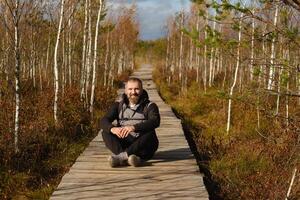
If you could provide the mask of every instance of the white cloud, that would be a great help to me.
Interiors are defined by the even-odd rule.
[[[137,8],[138,15],[138,19],[140,24],[140,38],[145,40],[154,39],[162,37],[164,32],[163,28],[166,24],[166,21],[168,17],[174,14],[182,9],[188,10],[190,6],[190,0],[136,0]],[[128,7],[132,4],[133,0],[110,0],[108,5],[111,5],[113,10],[117,9],[120,6],[124,6]]]

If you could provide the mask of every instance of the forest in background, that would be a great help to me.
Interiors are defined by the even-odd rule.
[[[300,195],[299,169],[300,115],[300,72],[299,68],[300,44],[299,28],[300,24],[300,1],[207,1],[199,0],[194,2],[189,12],[182,11],[171,17],[167,24],[167,38],[155,41],[149,44],[156,60],[156,70],[154,74],[157,86],[162,96],[176,111],[183,118],[184,124],[188,126],[196,144],[201,158],[199,162],[201,168],[214,186],[211,195],[218,199],[299,199]]]
[[[139,32],[139,26],[136,20],[136,6],[118,8],[117,12],[109,12],[106,2],[102,0],[62,0],[58,1],[38,0],[27,1],[15,0],[0,1],[0,138],[0,199],[47,199],[59,182],[62,175],[66,172],[78,156],[96,135],[99,128],[97,122],[109,106],[115,100],[116,90],[129,75],[135,67],[134,59]]]
[[[167,37],[153,41],[138,41],[139,24],[135,19],[136,7],[122,8],[110,15],[103,0],[84,0],[36,1],[7,0],[0,3],[0,65],[0,199],[44,199],[48,198],[64,174],[80,153],[97,133],[97,121],[114,100],[117,88],[136,67],[135,62],[151,62],[156,66],[155,81],[161,94],[183,119],[193,135],[194,140],[202,157],[199,163],[202,169],[214,185],[213,192],[214,197],[224,199],[298,199],[300,195],[299,168],[300,87],[299,58],[299,17],[300,3],[296,0],[250,1],[231,3],[227,1],[210,1],[196,0],[192,6],[190,12],[180,12],[170,18],[167,24]]]

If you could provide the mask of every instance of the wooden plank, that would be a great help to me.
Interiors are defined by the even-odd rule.
[[[151,100],[155,102],[159,106],[161,117],[161,126],[156,130],[159,140],[159,148],[153,159],[147,162],[145,166],[135,168],[130,166],[115,168],[110,168],[106,159],[110,153],[105,147],[100,133],[93,140],[82,154],[78,158],[68,173],[62,178],[61,182],[50,199],[56,200],[63,199],[146,199],[208,199],[208,194],[203,183],[202,177],[200,173],[194,157],[189,148],[184,136],[180,120],[176,118],[170,107],[160,98],[155,88],[155,85],[152,80],[152,65],[142,65],[140,69],[134,73],[134,76],[141,78],[144,84],[144,88],[148,91]],[[122,94],[121,90],[117,93]]]

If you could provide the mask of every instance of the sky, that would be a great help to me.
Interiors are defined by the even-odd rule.
[[[140,26],[140,39],[145,40],[151,40],[160,38],[164,36],[166,31],[165,27],[167,22],[168,17],[183,9],[188,11],[190,7],[190,0],[135,0],[137,7],[137,18],[139,22]],[[112,11],[120,6],[130,6],[134,0],[109,0],[108,3],[109,10]]]

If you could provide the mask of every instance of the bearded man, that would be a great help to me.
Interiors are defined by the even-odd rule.
[[[100,120],[100,125],[103,130],[102,133],[103,140],[106,146],[113,154],[108,157],[108,160],[111,167],[114,167],[130,165],[136,167],[140,166],[146,161],[152,158],[158,147],[158,139],[155,130],[160,124],[160,116],[158,106],[149,100],[148,93],[143,89],[143,85],[141,80],[132,76],[126,83],[125,87],[125,91],[120,102],[115,102],[105,116]],[[117,124],[115,126],[112,122],[117,120]]]

